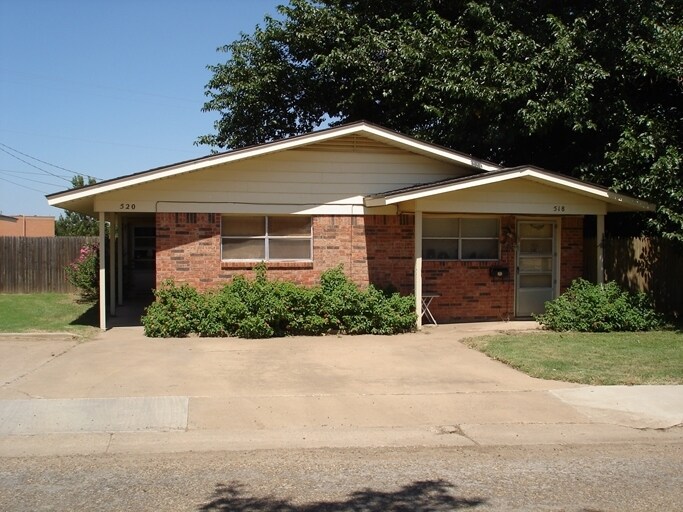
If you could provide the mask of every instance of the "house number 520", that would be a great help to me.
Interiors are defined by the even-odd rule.
[[[120,205],[119,209],[122,210],[135,210],[136,206],[136,204],[134,203],[120,203]]]

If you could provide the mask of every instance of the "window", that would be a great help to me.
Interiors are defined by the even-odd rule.
[[[222,216],[222,260],[275,261],[311,260],[312,250],[312,240],[311,217],[305,216]]]
[[[429,260],[499,260],[499,220],[494,218],[464,218],[442,217],[423,217],[423,258]]]

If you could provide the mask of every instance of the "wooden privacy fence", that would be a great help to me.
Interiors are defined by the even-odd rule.
[[[97,243],[97,237],[80,237],[0,237],[0,293],[23,293],[46,292],[69,293],[78,291],[67,281],[64,268],[78,257],[81,248],[85,243]]]
[[[658,310],[670,316],[679,318],[683,317],[683,251],[668,240],[652,238],[606,238],[604,242],[604,263],[606,280],[613,280],[631,291],[643,291],[648,293],[653,299]]]

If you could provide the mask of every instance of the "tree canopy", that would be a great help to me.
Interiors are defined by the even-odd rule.
[[[218,148],[236,148],[313,131],[319,127],[365,119],[430,142],[440,144],[506,165],[532,164],[590,180],[658,204],[658,213],[649,220],[650,228],[660,234],[683,241],[682,105],[683,81],[683,11],[678,0],[621,0],[549,2],[530,0],[293,0],[279,8],[279,17],[265,17],[263,25],[218,50],[227,53],[227,61],[209,67],[213,74],[206,87],[207,100],[202,110],[219,113],[214,133],[201,136],[196,142]]]
[[[55,231],[57,236],[97,236],[99,233],[99,225],[97,219],[77,212],[67,210],[60,215],[55,224]],[[88,185],[92,185],[96,183],[95,178],[89,177],[85,178],[81,175],[74,175],[71,181],[72,185],[72,189],[80,188]]]

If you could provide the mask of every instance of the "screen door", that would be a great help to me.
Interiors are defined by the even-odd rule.
[[[555,246],[556,226],[555,222],[539,221],[520,221],[517,228],[518,238],[516,292],[516,316],[525,317],[544,312],[545,302],[551,300],[555,297],[556,272],[556,261]]]

